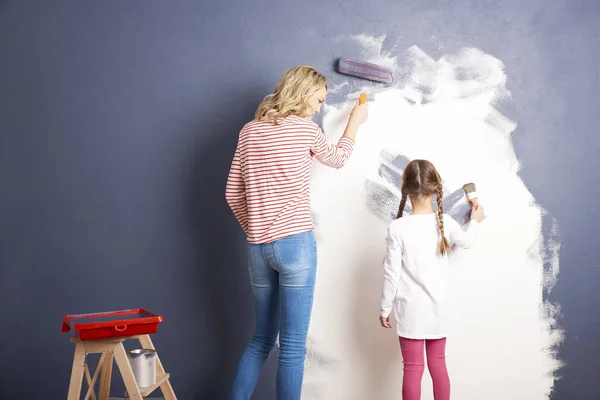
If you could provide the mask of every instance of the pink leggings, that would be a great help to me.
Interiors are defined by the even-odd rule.
[[[446,338],[431,340],[410,339],[399,337],[400,345],[403,359],[404,369],[402,392],[402,400],[420,400],[421,396],[421,382],[424,370],[424,347],[426,348],[428,368],[433,382],[434,400],[450,400],[450,382],[445,361],[445,354]]]

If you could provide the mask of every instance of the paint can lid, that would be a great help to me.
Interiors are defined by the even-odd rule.
[[[129,354],[130,358],[136,358],[143,355],[143,356],[148,357],[152,357],[156,354],[156,350],[152,349],[136,349],[129,351]]]

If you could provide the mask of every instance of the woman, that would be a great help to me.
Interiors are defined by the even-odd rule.
[[[226,197],[228,203],[247,236],[249,269],[255,302],[256,325],[254,334],[239,363],[231,396],[233,400],[250,399],[264,362],[272,349],[279,333],[280,351],[277,380],[277,400],[300,400],[303,377],[307,335],[312,308],[317,258],[310,204],[310,176],[313,157],[325,165],[336,168],[342,167],[352,154],[358,128],[368,117],[367,105],[356,105],[351,112],[344,134],[336,146],[329,141],[311,117],[319,112],[327,93],[327,79],[312,67],[298,66],[289,70],[281,77],[273,94],[267,96],[257,109],[254,120],[246,124],[241,131],[227,182]]]

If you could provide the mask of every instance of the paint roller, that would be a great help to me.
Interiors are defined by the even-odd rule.
[[[383,83],[387,86],[391,86],[393,79],[393,72],[389,69],[379,65],[357,60],[354,60],[346,58],[340,58],[337,65],[337,71],[342,74],[380,83]],[[359,99],[359,104],[365,104],[367,97],[365,93],[361,93]]]

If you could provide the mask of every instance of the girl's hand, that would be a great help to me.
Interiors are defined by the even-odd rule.
[[[473,219],[477,221],[477,222],[481,222],[486,218],[483,207],[482,207],[478,205],[472,209],[471,215],[471,219]]]
[[[379,318],[381,326],[384,328],[390,328],[392,327],[389,322],[389,316],[387,317],[380,316]]]

